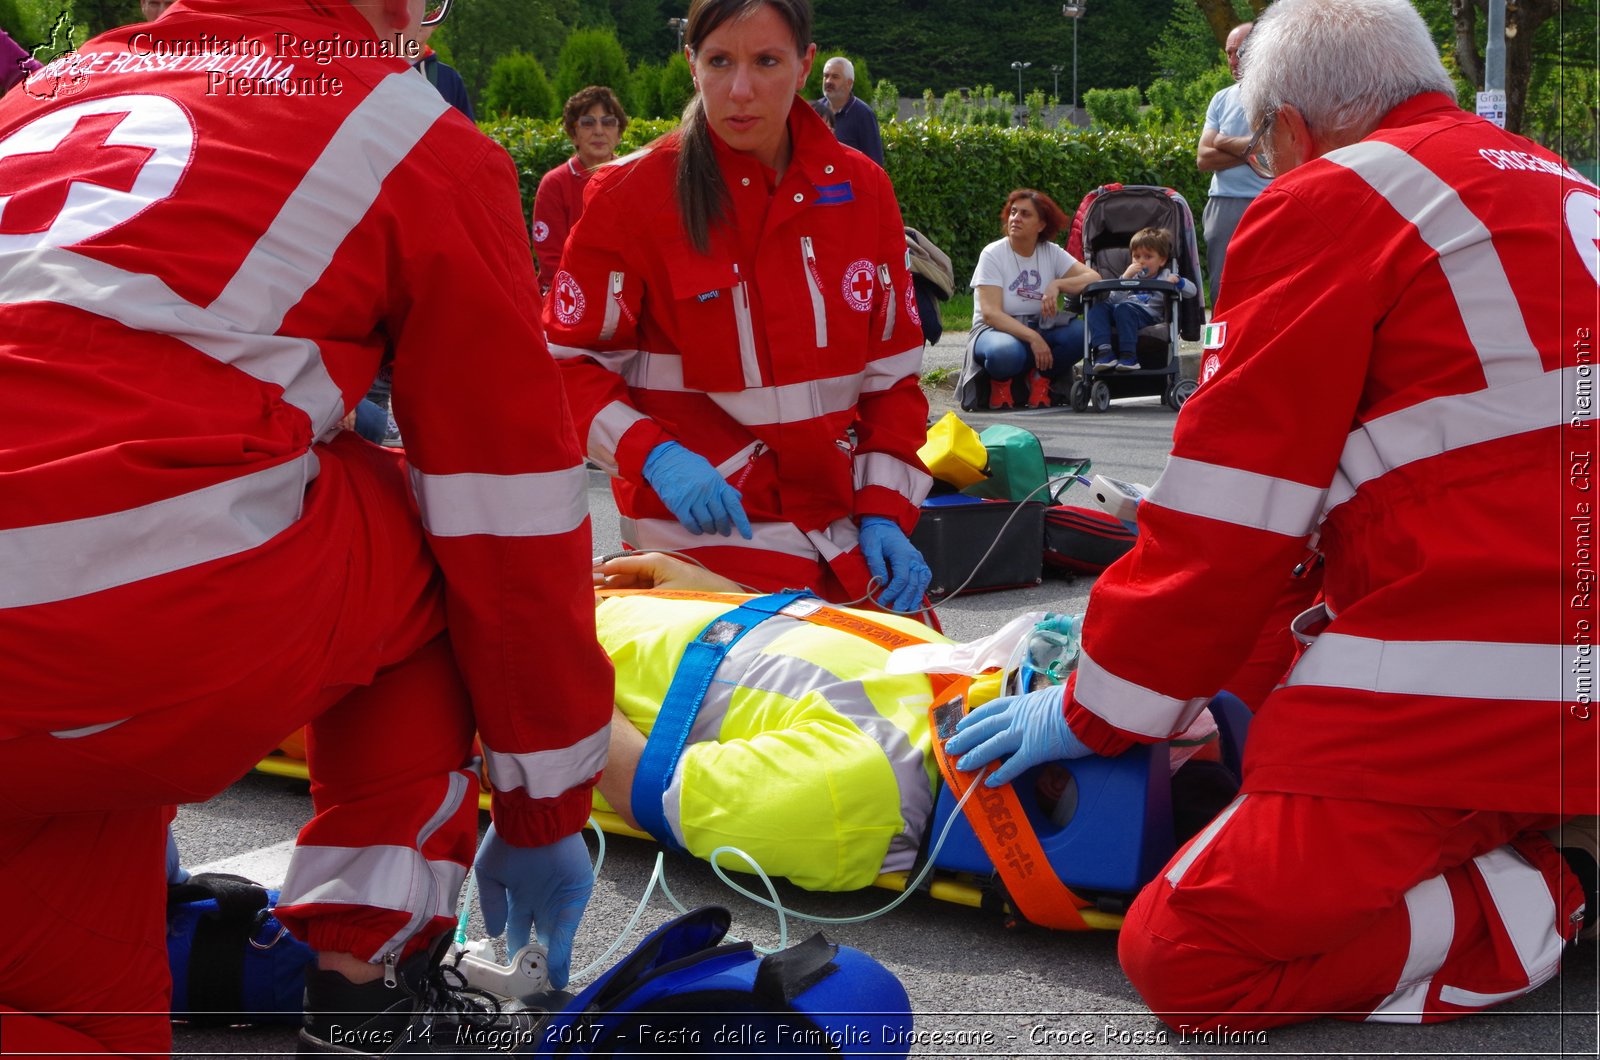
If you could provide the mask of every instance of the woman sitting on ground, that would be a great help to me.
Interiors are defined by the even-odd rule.
[[[968,373],[979,367],[990,377],[989,408],[1013,408],[1013,380],[1027,372],[1029,406],[1050,407],[1050,381],[1067,375],[1083,354],[1082,323],[1059,312],[1060,295],[1073,295],[1100,278],[1097,272],[1070,255],[1051,240],[1067,226],[1068,218],[1054,201],[1041,192],[1024,188],[1011,192],[1000,215],[1004,237],[983,248],[970,285],[975,292],[973,324],[968,347]]]

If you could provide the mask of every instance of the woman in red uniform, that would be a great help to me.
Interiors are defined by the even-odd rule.
[[[589,85],[566,100],[562,113],[563,128],[576,149],[574,155],[549,171],[541,178],[536,195],[531,233],[536,253],[542,289],[548,290],[550,279],[558,268],[563,248],[571,228],[582,214],[584,189],[596,168],[616,158],[616,149],[629,120],[620,102],[609,87]]]
[[[696,0],[690,7],[685,48],[699,89],[678,131],[596,175],[584,214],[573,230],[545,306],[545,327],[590,458],[611,473],[627,545],[687,552],[716,572],[761,590],[804,585],[835,601],[859,600],[870,593],[881,605],[906,612],[918,606],[930,575],[907,536],[930,480],[915,452],[925,438],[926,402],[918,386],[922,339],[905,257],[904,228],[890,181],[866,156],[842,146],[797,94],[813,63],[808,0]]]

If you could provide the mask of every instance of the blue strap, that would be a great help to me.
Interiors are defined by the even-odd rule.
[[[791,591],[755,598],[713,620],[689,643],[677,668],[639,760],[631,790],[633,815],[641,827],[667,848],[683,852],[667,822],[664,810],[664,798],[713,678],[728,652],[748,631],[802,597],[812,595],[804,591]]]

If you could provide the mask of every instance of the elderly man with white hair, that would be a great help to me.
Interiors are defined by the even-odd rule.
[[[836,56],[826,61],[823,76],[824,97],[812,105],[833,129],[840,142],[865,154],[881,167],[885,163],[879,123],[872,107],[853,95],[855,73],[852,61],[842,56]]]
[[[1084,623],[1082,664],[1065,690],[997,701],[968,716],[947,747],[970,769],[1010,753],[1009,773],[1033,761],[1120,750],[1177,733],[1245,657],[1293,569],[1325,565],[1324,601],[1294,621],[1300,656],[1253,722],[1240,797],[1176,856],[1131,907],[1119,944],[1124,969],[1147,1003],[1175,1029],[1246,1032],[1320,1016],[1415,1023],[1452,1019],[1525,994],[1553,976],[1593,897],[1599,727],[1582,680],[1593,635],[1592,578],[1570,567],[1594,519],[1586,455],[1575,473],[1567,454],[1592,452],[1594,408],[1584,395],[1597,329],[1597,188],[1551,152],[1461,110],[1424,22],[1406,0],[1277,0],[1259,20],[1245,51],[1242,92],[1256,143],[1250,155],[1277,176],[1246,212],[1234,241],[1196,392],[1179,420],[1167,469],[1140,509],[1138,545],[1095,584]]]

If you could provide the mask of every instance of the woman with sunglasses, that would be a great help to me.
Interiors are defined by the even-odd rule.
[[[867,156],[843,146],[798,93],[814,61],[809,0],[694,0],[687,15],[686,52],[698,88],[680,128],[650,147],[597,173],[545,305],[545,329],[590,459],[610,472],[628,546],[686,552],[714,571],[762,591],[804,586],[835,602],[872,601],[895,611],[917,610],[931,575],[907,536],[931,480],[916,454],[925,437],[927,405],[918,384],[923,342],[906,260],[904,227],[889,179]]]
[[[616,157],[616,149],[629,120],[619,100],[609,87],[591,85],[577,92],[566,101],[563,110],[563,128],[575,147],[575,154],[542,176],[535,198],[532,231],[542,289],[547,290],[558,267],[568,234],[582,213],[584,188],[595,169]]]

